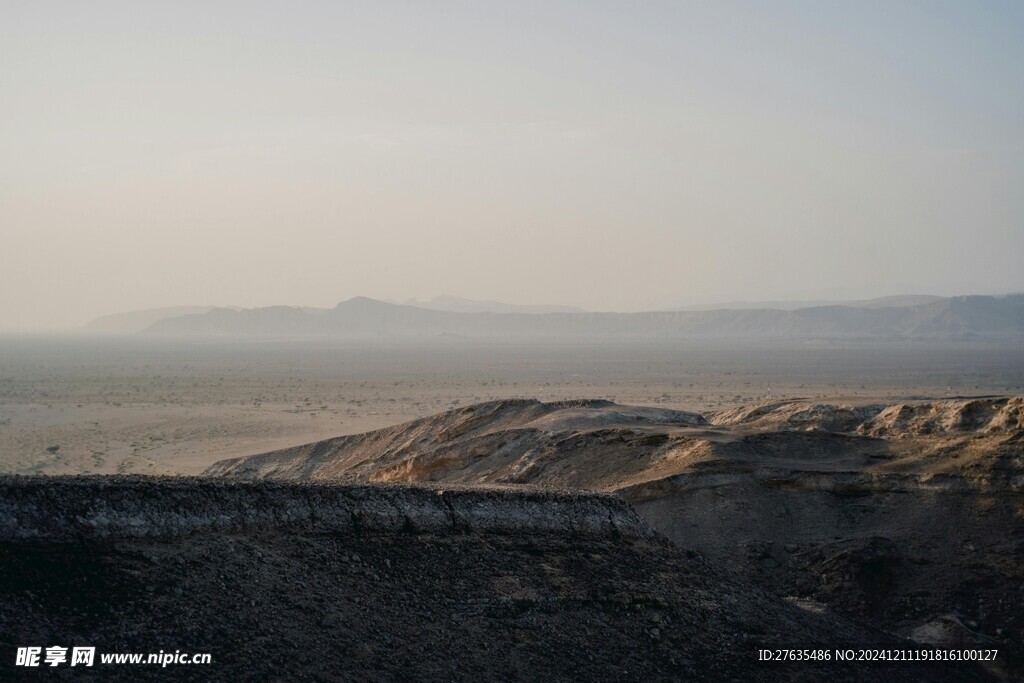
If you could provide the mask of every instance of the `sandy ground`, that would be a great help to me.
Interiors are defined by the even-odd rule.
[[[585,347],[419,346],[401,345],[366,347],[294,343],[258,345],[145,344],[120,340],[0,339],[0,472],[197,474],[214,461],[380,428],[474,402],[523,396],[537,399],[606,398],[620,403],[702,411],[752,403],[769,397],[862,402],[969,394],[1018,392],[1024,383],[1024,349],[965,345],[924,349],[898,346],[836,348],[829,345],[698,347]]]

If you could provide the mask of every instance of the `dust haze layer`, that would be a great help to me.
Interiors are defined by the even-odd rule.
[[[633,503],[641,516],[680,546],[694,549],[768,590],[822,604],[902,636],[933,643],[999,642],[1020,667],[1024,640],[1024,572],[1020,561],[1024,550],[1024,398],[996,397],[882,404],[825,404],[801,401],[767,403],[701,414],[662,408],[623,406],[607,401],[500,401],[474,405],[385,429],[217,463],[206,473],[236,479],[272,479],[354,482],[433,482],[566,487],[614,492]]]

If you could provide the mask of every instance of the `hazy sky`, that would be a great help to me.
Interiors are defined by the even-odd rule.
[[[76,325],[107,312],[177,304],[331,305],[356,295],[400,299],[448,294],[521,303],[573,304],[596,310],[630,310],[741,299],[850,298],[900,293],[992,293],[1024,290],[1024,3],[964,1],[800,2],[387,2],[52,2],[0,2],[0,329]]]

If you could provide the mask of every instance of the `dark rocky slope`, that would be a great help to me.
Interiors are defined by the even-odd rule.
[[[825,611],[801,608],[754,588],[696,555],[679,550],[645,525],[621,499],[595,494],[268,482],[238,483],[206,479],[0,477],[0,626],[3,674],[10,675],[16,645],[93,645],[101,652],[211,652],[212,666],[105,666],[17,671],[18,676],[78,680],[331,681],[354,680],[734,680],[893,680],[985,680],[985,673],[971,666],[759,665],[752,654],[757,644],[866,643],[886,638]]]

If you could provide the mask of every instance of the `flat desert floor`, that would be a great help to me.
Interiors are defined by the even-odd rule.
[[[771,399],[803,398],[823,402],[858,403],[995,394],[1020,394],[1024,388],[1024,344],[974,342],[710,342],[507,345],[443,339],[426,343],[364,343],[325,341],[200,341],[86,337],[0,337],[0,472],[60,474],[93,473],[198,474],[214,461],[380,428],[471,403],[502,398],[535,398],[545,401],[579,398],[605,398],[622,404],[651,405],[702,412]]]

